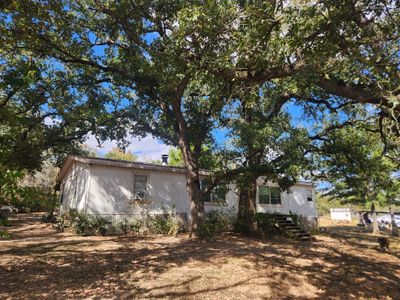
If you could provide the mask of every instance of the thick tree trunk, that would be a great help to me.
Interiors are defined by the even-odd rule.
[[[202,200],[202,193],[199,186],[199,181],[197,176],[197,179],[192,176],[187,175],[187,190],[189,194],[190,206],[190,237],[197,237],[197,231],[199,227],[204,222],[205,218],[204,207],[204,203]]]
[[[256,188],[257,190],[256,181],[258,176],[254,176],[254,174],[243,174],[243,178],[239,184],[240,188],[239,205],[238,214],[237,229],[246,234],[251,235],[255,235],[257,231],[256,210]],[[259,164],[259,157],[255,156],[254,141],[250,136],[250,138],[244,134],[243,136],[246,140],[247,145],[247,149],[245,154],[247,163],[251,170],[252,169]],[[253,120],[253,115],[251,110],[246,106],[246,102],[242,102],[242,106],[241,106],[243,118],[246,124],[251,124]]]
[[[256,210],[256,179],[252,179],[248,184],[244,184],[240,187],[239,200],[238,216],[237,225],[237,229],[243,233],[250,235],[255,235],[257,231]]]
[[[200,188],[200,182],[198,165],[198,161],[193,155],[190,149],[190,145],[181,138],[179,145],[182,152],[186,170],[187,186],[187,190],[189,195],[190,207],[190,236],[195,237],[199,225],[203,223],[205,218],[204,209],[203,194]]]
[[[195,237],[200,224],[204,223],[205,216],[204,211],[203,194],[200,188],[199,168],[198,159],[191,149],[187,129],[186,122],[182,113],[180,100],[183,94],[183,89],[181,86],[181,91],[177,93],[179,96],[172,102],[173,112],[176,118],[178,132],[179,136],[178,145],[181,150],[186,170],[187,186],[187,190],[189,195],[190,207],[190,236]]]

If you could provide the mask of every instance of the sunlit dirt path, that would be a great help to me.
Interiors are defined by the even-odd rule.
[[[298,242],[277,238],[262,241],[231,235],[221,236],[210,242],[191,240],[185,235],[174,237],[82,237],[69,233],[59,233],[52,229],[51,225],[40,223],[40,215],[19,215],[11,220],[12,226],[6,229],[13,235],[13,240],[0,242],[0,299],[128,299],[132,298],[234,299],[400,299],[400,254],[397,248],[390,254],[378,253],[375,237],[362,233],[330,229],[326,235],[317,237],[315,242]]]

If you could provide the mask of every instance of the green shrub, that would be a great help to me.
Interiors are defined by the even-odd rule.
[[[139,234],[141,232],[146,232],[154,234],[158,234],[175,235],[185,229],[185,225],[184,223],[176,212],[174,207],[172,209],[162,206],[163,213],[155,215],[148,214],[140,221],[135,221],[135,223],[131,224]]]
[[[94,216],[83,214],[73,209],[69,210],[69,212],[56,220],[53,224],[54,228],[61,232],[70,227],[74,229],[77,234],[86,236],[95,235],[113,235],[133,233],[138,235],[145,233],[157,234],[174,235],[185,229],[185,224],[174,210],[169,210],[163,207],[164,213],[157,215],[147,215],[141,220],[135,219],[130,221],[124,219],[117,223],[113,223],[102,217]]]
[[[141,220],[134,220],[129,223],[129,230],[134,233],[137,234],[139,234],[141,229],[143,226],[143,221]]]
[[[227,211],[228,212],[217,210],[212,210],[206,214],[206,222],[213,224],[217,233],[222,232],[232,231],[234,229],[234,225],[236,216],[231,213],[233,212]]]
[[[165,213],[157,215],[148,215],[144,223],[150,233],[157,234],[175,235],[182,229],[182,225],[178,217],[174,211],[170,211]]]
[[[64,218],[56,218],[56,219],[52,224],[53,228],[60,232],[64,232],[67,227],[68,229],[69,225]]]
[[[109,223],[107,226],[104,236],[105,235],[111,236],[116,235],[120,235],[124,233],[122,229],[120,228],[119,223]]]
[[[10,204],[11,204],[17,208],[19,212],[25,213],[34,212],[49,211],[53,208],[54,204],[53,195],[43,191],[38,188],[34,187],[21,187],[18,192],[16,196],[10,200]]]
[[[134,230],[136,234],[136,230],[131,229],[131,224],[128,220],[128,219],[125,218],[120,221],[116,223],[110,224],[109,224],[107,232],[107,235],[117,235],[124,234],[126,235]]]
[[[6,218],[0,218],[0,226],[4,226],[6,227],[10,226],[9,220]]]
[[[73,228],[77,234],[86,236],[95,235],[105,235],[114,229],[110,221],[104,218],[96,216],[92,216],[81,213],[74,209],[70,209],[68,213],[56,219],[52,226],[57,230],[62,232],[69,228]]]
[[[206,212],[205,222],[199,225],[196,233],[199,238],[204,239],[210,238],[220,233],[225,232],[232,231],[235,226],[236,214],[232,211],[213,210],[207,213]]]
[[[73,223],[76,221],[77,221],[78,217],[81,214],[75,209],[69,209],[67,214],[64,215],[64,218],[68,220]]]
[[[76,233],[82,235],[86,236],[95,235],[105,235],[111,225],[111,222],[104,218],[96,216],[92,216],[78,213],[78,214],[74,223],[74,227],[76,231]]]
[[[0,229],[0,240],[10,240],[12,238],[10,233],[6,231],[1,231]]]
[[[256,219],[259,230],[265,233],[271,234],[275,234],[279,233],[279,229],[275,224],[275,220],[271,214],[263,213],[257,213],[256,215]]]
[[[57,222],[57,218],[55,214],[53,213],[48,213],[44,215],[41,218],[41,222],[46,223],[53,223]]]
[[[215,236],[217,232],[215,224],[206,220],[204,223],[200,224],[199,225],[196,232],[197,237],[198,237],[201,239],[209,239]]]
[[[63,232],[68,228],[73,227],[75,223],[78,219],[78,213],[76,210],[72,209],[70,209],[67,213],[61,216],[55,217],[55,219],[52,225],[54,226],[52,227],[58,231]]]

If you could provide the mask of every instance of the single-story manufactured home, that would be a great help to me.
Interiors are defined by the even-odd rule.
[[[173,208],[176,212],[189,217],[190,206],[188,193],[186,189],[186,173],[185,168],[168,166],[167,161],[167,156],[163,155],[163,165],[138,162],[131,162],[99,158],[89,158],[77,156],[68,156],[59,174],[60,189],[61,215],[70,209],[75,209],[86,214],[100,216],[116,220],[123,218],[140,218],[146,214],[161,214],[165,208]],[[310,220],[316,220],[317,214],[315,199],[315,190],[312,183],[304,182],[299,182],[287,191],[280,191],[277,184],[266,183],[261,176],[257,181],[257,212],[263,212],[289,214],[293,213],[304,217]],[[238,198],[236,186],[232,184],[228,187],[210,195],[209,201],[205,202],[205,210],[209,211],[214,209],[234,211],[238,209]],[[201,179],[207,178],[208,172],[200,171]]]

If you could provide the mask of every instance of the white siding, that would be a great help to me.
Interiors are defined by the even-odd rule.
[[[216,210],[216,209],[227,212],[237,212],[238,208],[238,197],[236,189],[236,187],[233,183],[229,185],[229,190],[225,196],[226,203],[224,205],[215,203],[205,203],[205,211],[208,212],[212,210]]]
[[[300,215],[307,217],[317,217],[317,213],[315,201],[315,191],[314,187],[306,185],[301,185],[301,184],[293,186],[287,191],[281,192],[281,204],[259,204],[258,186],[263,185],[278,187],[278,184],[269,183],[265,183],[263,178],[261,176],[257,181],[257,212],[275,213],[288,214],[292,213]],[[313,196],[313,201],[307,201],[307,191],[311,189]]]
[[[88,200],[85,206],[86,213],[91,214],[108,215],[125,214],[129,213],[129,201],[132,197],[132,173],[130,169],[124,168],[117,168],[92,165],[90,168],[90,188]]]
[[[167,209],[175,208],[177,212],[189,212],[189,199],[186,190],[186,176],[183,174],[179,174],[130,169],[105,166],[91,166],[91,179],[89,200],[86,207],[86,212],[89,214],[108,215],[112,216],[119,215],[128,217],[131,216],[139,217],[147,213],[162,213],[164,207]],[[147,189],[146,200],[141,203],[134,199],[134,175],[147,175]]]
[[[64,178],[62,183],[61,190],[63,194],[63,197],[60,211],[63,213],[70,209],[74,209],[83,210],[88,197],[89,189],[89,177],[90,175],[88,166],[82,163],[74,162],[72,167]]]
[[[317,217],[317,212],[315,198],[315,188],[308,186],[298,185],[290,188],[290,192],[287,196],[289,205],[288,206],[288,212],[291,211],[295,213],[303,216],[312,217]],[[312,191],[312,201],[307,201],[307,193],[308,189]]]
[[[75,162],[62,182],[62,189],[65,193],[61,210],[65,211],[69,208],[74,208],[86,213],[114,217],[139,217],[147,213],[161,213],[164,207],[168,209],[174,207],[176,211],[189,213],[190,207],[188,194],[186,188],[186,175],[182,173],[143,170],[128,168],[98,165],[91,165]],[[258,203],[258,190],[257,194],[257,212],[264,212],[289,214],[290,212],[309,217],[317,217],[314,187],[305,185],[296,185],[291,187],[289,192],[281,192],[281,205],[262,205]],[[205,212],[215,209],[237,212],[238,204],[238,197],[235,185],[231,184],[226,195],[226,205],[219,205],[205,202]],[[147,175],[147,193],[145,202],[134,201],[133,182],[135,175]],[[313,190],[313,202],[307,201],[307,190]],[[264,180],[260,177],[256,183],[263,186]],[[266,184],[272,186],[278,186],[273,184]]]
[[[189,197],[188,193],[186,189],[186,175],[181,173],[181,174],[168,173],[162,172],[151,172],[149,180],[149,199],[152,203],[147,208],[148,210],[157,212],[161,212],[163,205],[170,208],[175,207],[177,212],[189,212]]]

